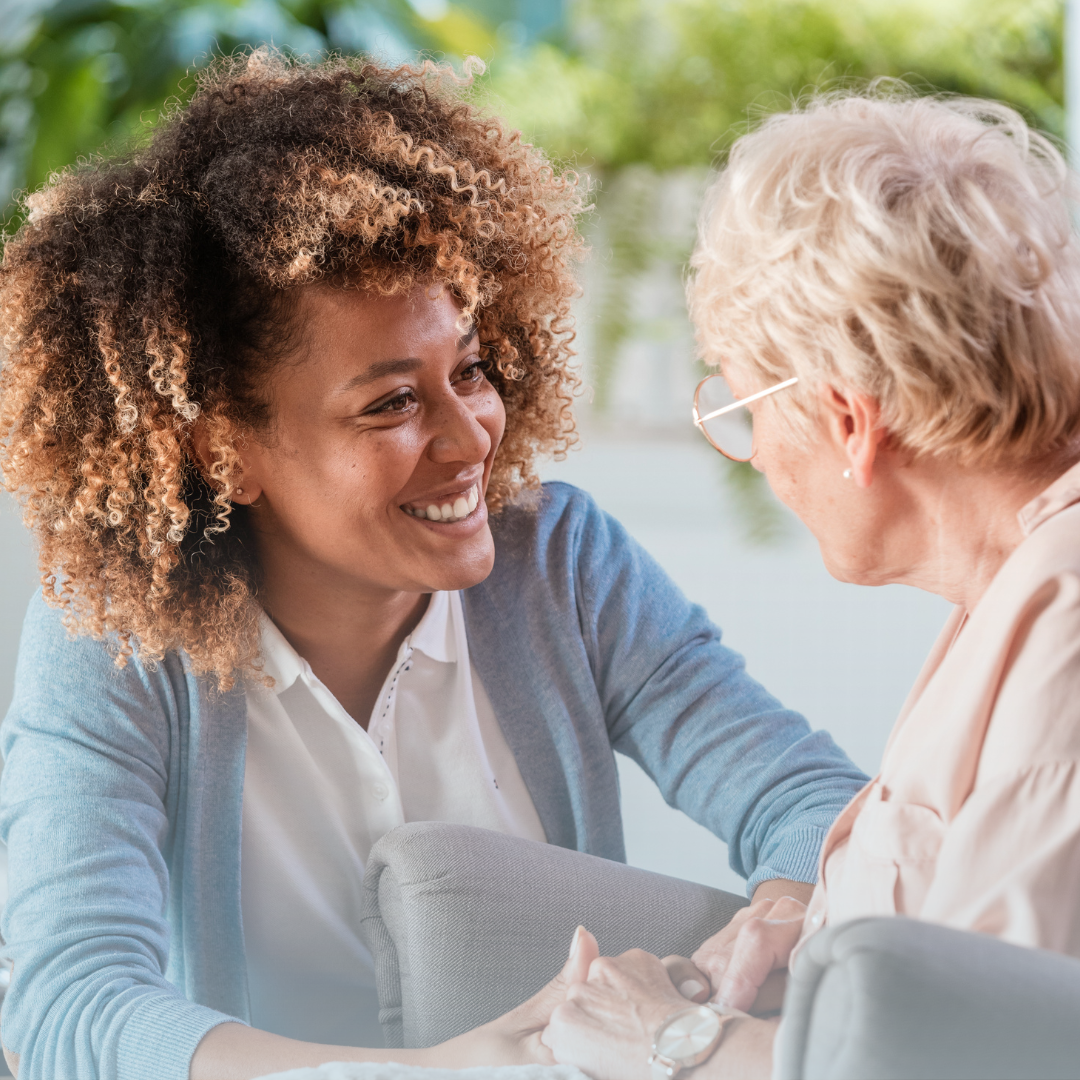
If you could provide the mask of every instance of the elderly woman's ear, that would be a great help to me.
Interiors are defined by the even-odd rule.
[[[832,444],[844,460],[843,474],[851,479],[857,486],[865,488],[870,486],[881,446],[888,434],[880,424],[880,406],[876,399],[866,394],[823,384],[819,390],[822,424]]]

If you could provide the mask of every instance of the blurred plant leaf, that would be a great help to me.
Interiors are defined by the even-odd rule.
[[[764,545],[776,543],[787,535],[788,529],[784,511],[760,473],[748,462],[732,462],[717,454],[722,482],[727,489],[738,512],[740,526],[748,540]]]

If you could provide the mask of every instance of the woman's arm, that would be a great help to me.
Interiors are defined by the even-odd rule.
[[[565,1000],[570,987],[584,982],[598,953],[595,940],[579,928],[574,936],[564,969],[542,990],[520,1006],[496,1020],[439,1045],[425,1049],[364,1049],[306,1043],[256,1030],[240,1024],[223,1024],[210,1031],[201,1041],[192,1059],[189,1080],[245,1080],[268,1073],[338,1061],[369,1062],[389,1062],[446,1068],[464,1068],[483,1065],[554,1064],[553,1056],[539,1039],[555,1008]]]
[[[298,1041],[255,1029],[236,1023],[223,1023],[205,1034],[191,1059],[190,1080],[246,1080],[267,1074],[338,1061],[363,1062],[398,1062],[404,1064],[427,1065],[443,1064],[431,1056],[441,1048],[422,1050],[384,1050],[325,1045]]]
[[[751,892],[768,880],[816,881],[818,851],[830,824],[867,780],[824,731],[812,731],[803,716],[785,707],[746,672],[743,658],[721,642],[721,634],[700,606],[690,603],[664,571],[616,521],[588,502],[577,542],[576,577],[581,625],[613,747],[633,758],[653,778],[668,803],[679,808],[728,843],[731,866],[748,879]]]
[[[151,672],[134,660],[118,670],[104,642],[68,636],[58,613],[37,597],[31,604],[21,642],[13,703],[1,731],[5,766],[0,787],[0,836],[8,845],[9,895],[2,926],[6,953],[15,966],[3,1009],[3,1045],[18,1056],[21,1080],[50,1080],[62,1076],[184,1080],[195,1046],[210,1028],[231,1017],[187,999],[165,975],[170,959],[169,876],[165,852],[173,842],[168,804],[178,796],[168,782],[170,756],[175,738],[170,660]]]

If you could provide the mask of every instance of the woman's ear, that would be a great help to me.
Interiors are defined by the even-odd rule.
[[[221,456],[214,453],[210,428],[201,418],[192,426],[190,434],[191,446],[197,465],[206,481],[217,491],[223,490],[226,485],[220,476],[214,475],[221,469]],[[245,466],[243,455],[233,450],[232,455],[235,459],[235,465],[230,471],[234,486],[231,493],[231,501],[236,504],[250,505],[261,495],[261,487],[250,472]]]
[[[880,424],[880,407],[876,399],[860,392],[845,390],[826,384],[821,387],[820,394],[826,428],[834,444],[848,463],[851,478],[857,486],[865,488],[870,486],[880,446],[888,434]]]

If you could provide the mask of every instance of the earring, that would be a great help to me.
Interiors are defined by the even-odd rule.
[[[239,495],[243,494],[243,489],[239,487],[235,489],[235,494]]]
[[[853,478],[853,468],[848,468],[843,471],[843,477],[849,480]]]

